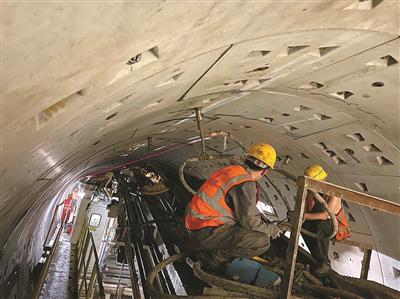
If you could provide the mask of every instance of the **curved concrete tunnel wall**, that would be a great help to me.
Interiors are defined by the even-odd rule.
[[[328,168],[330,181],[387,199],[399,202],[399,4],[394,1],[350,1],[335,2],[282,2],[250,3],[241,2],[155,3],[2,3],[1,112],[1,226],[2,270],[0,280],[3,287],[14,273],[22,273],[10,288],[24,292],[30,271],[40,258],[43,232],[48,230],[43,218],[51,202],[59,191],[85,174],[120,163],[133,161],[149,154],[146,143],[147,137],[153,137],[153,153],[167,152],[152,159],[157,163],[176,169],[185,157],[199,154],[200,144],[181,145],[198,134],[192,108],[203,106],[206,130],[224,130],[230,132],[248,146],[253,142],[265,141],[274,145],[281,157],[288,155],[294,157],[287,168],[299,175],[309,163],[318,162]],[[372,239],[378,251],[396,259],[400,259],[398,218],[348,204],[353,218],[352,230]],[[288,185],[287,197],[293,196],[295,191],[287,180],[274,175],[277,185],[285,191]],[[211,152],[221,151],[222,140],[207,140]],[[241,152],[231,144],[230,152]],[[210,169],[197,170],[200,176]]]

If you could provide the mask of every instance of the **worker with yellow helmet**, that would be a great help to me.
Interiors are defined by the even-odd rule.
[[[313,257],[316,259],[318,267],[313,272],[318,276],[322,276],[328,273],[330,269],[330,262],[328,255],[330,241],[328,238],[332,233],[333,227],[328,214],[319,202],[314,198],[314,194],[308,189],[306,200],[306,207],[304,215],[304,221],[303,228],[316,234],[319,238],[312,238],[303,234],[303,237]],[[342,240],[350,235],[347,218],[342,208],[341,198],[324,194],[320,194],[322,198],[326,201],[328,206],[336,216],[338,223],[338,231],[336,237],[337,240]],[[328,174],[321,165],[314,164],[307,167],[304,172],[304,175],[316,180],[324,181],[328,176]]]
[[[191,240],[199,244],[201,250],[197,257],[205,264],[215,270],[223,270],[235,257],[250,258],[264,253],[270,247],[270,238],[275,238],[279,236],[281,231],[276,224],[270,224],[263,220],[259,211],[256,207],[259,187],[257,181],[261,179],[269,169],[273,169],[276,161],[276,151],[271,145],[264,143],[258,143],[250,148],[243,165],[232,165],[224,167],[214,172],[193,197],[187,207],[185,217],[185,225]]]

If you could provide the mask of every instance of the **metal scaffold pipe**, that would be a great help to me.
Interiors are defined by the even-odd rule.
[[[206,149],[204,136],[203,125],[203,120],[201,110],[201,108],[197,107],[196,109],[195,107],[195,111],[197,123],[201,140],[202,151],[201,155],[205,157],[206,155]]]

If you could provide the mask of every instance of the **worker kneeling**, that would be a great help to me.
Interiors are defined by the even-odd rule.
[[[276,160],[276,152],[272,145],[261,143],[251,147],[245,161],[244,165],[233,165],[222,168],[212,174],[193,197],[186,210],[185,225],[191,239],[196,241],[201,247],[197,256],[202,263],[216,271],[225,271],[227,264],[237,257],[242,258],[250,258],[265,253],[270,245],[270,238],[277,238],[281,232],[276,224],[270,224],[265,222],[256,206],[259,188],[257,181],[261,179],[269,169],[274,167]]]

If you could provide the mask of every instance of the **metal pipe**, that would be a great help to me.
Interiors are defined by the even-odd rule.
[[[362,262],[362,266],[360,276],[361,279],[367,279],[368,277],[368,276],[370,265],[372,250],[370,249],[364,249],[364,253]]]
[[[226,149],[226,141],[227,137],[228,137],[238,144],[244,152],[245,153],[247,153],[246,149],[240,141],[229,132],[223,131],[219,130],[221,131],[215,131],[208,134],[211,137],[219,136],[223,136],[224,138],[223,149],[223,153]]]
[[[87,280],[86,282],[87,276],[87,269],[90,263],[93,251],[93,249],[94,248],[90,247],[87,263],[85,260],[85,256],[81,257],[83,258],[83,267],[84,273],[82,277],[82,280],[81,285],[79,289],[78,296],[79,297],[83,289],[83,282],[85,282],[85,288],[86,294],[88,293]],[[80,275],[80,274],[79,272],[78,279],[79,281]]]
[[[95,279],[97,274],[94,268],[95,268],[95,264],[94,266],[91,273],[89,283],[88,292],[86,294],[86,299],[92,299],[93,297],[94,291],[94,287]]]
[[[203,120],[201,110],[201,108],[197,107],[195,109],[196,118],[200,136],[201,140],[202,151],[201,155],[204,157],[206,157],[206,149],[204,136],[203,125]]]
[[[335,289],[327,287],[322,286],[318,286],[306,283],[301,282],[297,284],[296,289],[300,290],[303,289],[303,288],[322,295],[329,295],[342,298],[345,299],[362,299],[364,298],[357,295],[347,291]]]
[[[274,291],[264,288],[254,286],[222,278],[217,276],[212,275],[207,273],[202,270],[198,262],[194,264],[193,269],[194,274],[200,279],[204,281],[213,286],[221,287],[230,291],[242,293],[242,294],[251,298],[278,298],[278,293]]]
[[[326,194],[342,198],[346,198],[347,201],[351,201],[356,203],[360,205],[366,206],[370,208],[397,215],[400,215],[400,204],[392,201],[390,201],[364,193],[356,191],[340,186],[325,182],[320,181],[307,177],[306,180],[307,184],[307,188],[312,190],[316,192],[320,192]]]
[[[314,198],[318,200],[318,201],[323,207],[328,214],[330,218],[331,223],[333,228],[333,230],[329,237],[327,237],[329,239],[334,238],[332,237],[336,236],[338,228],[338,223],[336,217],[336,216],[333,212],[329,207],[327,203],[317,192],[313,191],[312,190]],[[319,236],[317,237],[326,238],[326,237],[324,236]]]
[[[289,243],[287,253],[285,274],[282,281],[281,288],[281,298],[291,299],[291,292],[293,284],[293,279],[298,249],[298,244],[301,228],[305,206],[305,201],[307,189],[305,188],[307,187],[305,183],[306,181],[305,177],[300,177],[298,183],[297,196],[297,200],[295,204],[294,215],[293,223],[291,228],[290,235]]]
[[[185,253],[179,253],[172,256],[162,261],[157,265],[154,268],[149,274],[146,279],[144,287],[145,287],[146,293],[152,297],[162,299],[177,299],[181,298],[194,299],[214,298],[215,299],[228,299],[226,298],[235,299],[243,299],[246,297],[241,297],[219,296],[206,296],[202,295],[192,296],[186,296],[172,295],[164,294],[160,292],[153,287],[153,283],[159,272],[168,265],[174,262],[182,261],[183,262],[185,258]]]
[[[62,232],[63,230],[63,226],[60,226],[53,244],[49,254],[46,259],[45,265],[44,266],[40,274],[38,282],[34,290],[32,297],[33,299],[37,299],[39,298],[46,278],[53,258],[55,249],[56,249]]]
[[[315,285],[321,286],[323,285],[321,281],[319,280],[313,275],[308,271],[303,271],[303,274],[306,279],[310,282]]]
[[[181,165],[178,172],[180,181],[187,191],[194,195],[197,192],[191,188],[187,183],[184,177],[184,169],[187,163],[190,162],[194,162],[202,160],[205,160],[201,157],[197,156],[195,157],[191,157],[185,160]],[[206,160],[225,159],[229,159],[242,160],[242,158],[238,156],[234,155],[209,155]]]
[[[83,263],[84,274],[82,278],[81,285],[79,291],[79,295],[80,295],[83,283],[84,283],[85,289],[85,295],[87,294],[88,290],[87,280],[86,278],[87,274],[87,270],[85,260]]]
[[[149,271],[154,268],[154,266],[160,262],[162,258],[161,254],[154,238],[154,236],[150,236],[147,239],[148,246],[146,250],[148,254],[148,261],[150,266]],[[143,199],[139,196],[135,202],[135,207],[138,212],[141,216],[141,221],[136,224],[142,226],[148,224],[150,217],[149,219],[150,212],[146,203],[141,200]],[[173,285],[166,270],[167,269],[163,269],[159,278],[160,285],[163,291],[173,295],[175,292]],[[152,216],[150,220],[153,220]],[[156,230],[156,226],[152,226],[155,228]]]
[[[138,278],[136,273],[136,269],[134,263],[134,259],[131,244],[130,233],[129,231],[125,238],[125,251],[128,265],[130,272],[130,278],[131,282],[132,294],[133,298],[140,298],[140,292],[138,284]],[[120,177],[119,179],[121,188],[121,194],[123,204],[122,206],[125,211],[125,215],[127,215],[128,225],[129,227],[133,227],[132,219],[130,213],[128,213],[128,204],[127,199],[129,192],[127,184],[124,178]]]
[[[104,299],[105,297],[104,289],[102,281],[102,275],[100,270],[99,259],[95,244],[92,233],[90,231],[89,233],[92,244],[93,250],[94,251],[95,265],[97,273],[97,278],[99,290],[99,295],[101,299]]]
[[[81,256],[79,252],[78,255],[78,260],[80,260],[77,274],[78,282],[82,271],[83,270],[81,269],[85,267],[85,262],[87,250],[89,246],[89,239],[88,232],[87,228],[85,228],[86,232],[84,242],[82,255]],[[92,249],[90,249],[88,259],[91,259]]]

